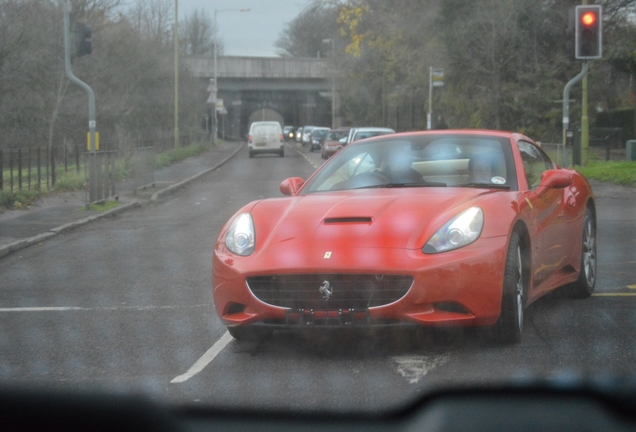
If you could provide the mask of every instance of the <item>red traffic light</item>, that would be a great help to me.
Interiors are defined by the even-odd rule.
[[[602,10],[600,5],[583,5],[581,6],[576,6],[575,11],[576,18],[575,25],[575,58],[583,60],[599,59],[602,58]]]
[[[591,26],[595,24],[597,20],[597,15],[593,12],[585,12],[581,17],[581,22],[585,27]]]

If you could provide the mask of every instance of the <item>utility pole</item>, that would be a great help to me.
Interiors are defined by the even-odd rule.
[[[444,68],[435,68],[431,66],[429,69],[429,99],[428,103],[427,124],[427,129],[430,130],[433,128],[432,119],[432,101],[433,93],[432,91],[433,87],[442,87],[444,84]]]
[[[178,74],[178,47],[179,43],[178,26],[178,0],[175,0],[175,10],[174,33],[174,147],[177,148],[180,146],[179,139],[179,99],[178,95],[179,91],[178,85],[179,81]]]

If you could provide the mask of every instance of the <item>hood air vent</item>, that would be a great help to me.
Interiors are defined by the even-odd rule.
[[[357,223],[372,223],[372,217],[334,217],[332,218],[325,218],[324,221],[325,224],[336,224]]]

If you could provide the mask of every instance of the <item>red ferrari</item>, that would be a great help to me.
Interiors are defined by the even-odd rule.
[[[445,130],[386,135],[349,144],[306,180],[294,177],[283,181],[279,189],[287,197],[260,200],[245,205],[222,228],[216,241],[213,259],[213,293],[216,310],[234,338],[259,337],[280,328],[388,326],[410,324],[425,326],[491,326],[493,339],[507,343],[520,341],[524,320],[524,308],[543,295],[558,288],[571,297],[588,297],[594,289],[596,276],[596,212],[592,190],[586,179],[575,171],[557,167],[537,144],[522,134],[483,130]]]

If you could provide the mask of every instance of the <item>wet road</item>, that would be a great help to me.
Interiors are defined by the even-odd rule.
[[[249,159],[246,149],[226,165],[159,204],[128,212],[114,219],[96,222],[0,260],[0,382],[58,385],[65,387],[140,390],[164,401],[230,406],[344,410],[375,410],[403,403],[435,387],[469,383],[495,382],[536,377],[584,377],[636,373],[636,271],[636,200],[627,200],[633,190],[603,185],[598,186],[598,282],[594,297],[577,301],[546,297],[528,308],[523,342],[507,348],[488,344],[479,330],[449,330],[381,333],[373,337],[348,334],[337,338],[317,338],[283,332],[262,343],[240,343],[228,337],[212,307],[210,263],[214,238],[225,221],[241,206],[254,199],[281,196],[278,187],[283,178],[295,176],[307,178],[322,161],[319,154],[289,143],[285,158],[264,155]]]

